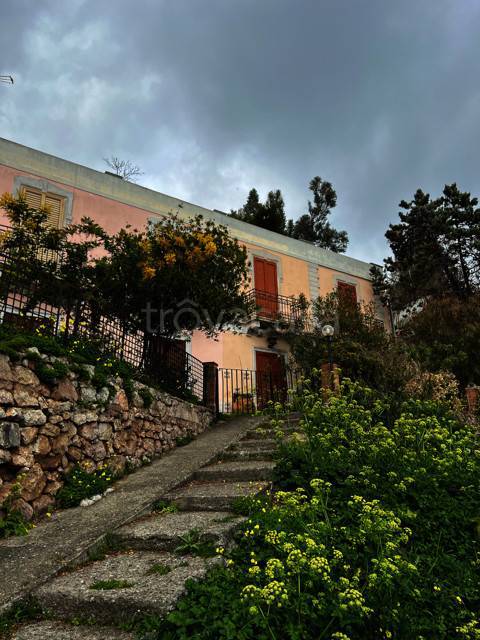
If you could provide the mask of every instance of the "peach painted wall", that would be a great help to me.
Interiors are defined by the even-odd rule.
[[[252,279],[251,287],[252,289],[254,284],[253,271],[253,259],[256,255],[259,257],[277,262],[278,290],[280,295],[289,296],[297,296],[301,293],[309,296],[308,269],[308,263],[293,257],[271,250],[267,251],[250,243],[245,244],[248,251],[251,267],[250,267]]]
[[[223,359],[224,339],[225,334],[219,334],[217,339],[210,338],[200,331],[194,331],[192,336],[191,347],[191,352],[193,356],[204,362],[216,362],[220,367]]]
[[[358,301],[368,303],[373,300],[373,291],[371,282],[356,276],[351,276],[347,274],[318,266],[319,289],[320,295],[323,296],[335,290],[337,285],[337,279],[352,284],[356,284],[357,290],[357,297]]]
[[[254,355],[255,349],[269,350],[267,346],[266,338],[255,336],[249,336],[245,334],[234,334],[230,332],[226,332],[223,336],[223,349],[222,360],[220,366],[227,368],[255,369],[255,359]],[[279,339],[274,350],[283,353],[289,353],[290,350],[288,345],[283,339]]]

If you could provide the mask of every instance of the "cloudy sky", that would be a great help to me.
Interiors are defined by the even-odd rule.
[[[241,206],[252,185],[264,196],[270,188],[282,189],[288,216],[296,218],[305,211],[310,178],[317,174],[333,182],[339,199],[331,222],[350,233],[349,255],[377,262],[386,254],[385,227],[397,217],[399,200],[410,197],[418,186],[437,195],[445,182],[457,181],[462,188],[480,195],[480,0],[186,0],[2,0],[0,7],[0,72],[15,75],[15,86],[0,85],[0,136],[104,171],[103,157],[113,154],[137,162],[146,174],[140,180],[144,185],[198,204],[226,211]]]

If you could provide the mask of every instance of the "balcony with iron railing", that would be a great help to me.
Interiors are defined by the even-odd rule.
[[[250,305],[253,310],[250,319],[250,321],[253,327],[262,327],[269,326],[283,332],[290,330],[298,329],[304,320],[305,313],[299,301],[293,297],[270,293],[257,289],[252,289],[247,294],[247,299]]]

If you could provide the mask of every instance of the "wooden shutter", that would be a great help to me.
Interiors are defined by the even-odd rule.
[[[338,282],[337,287],[338,295],[341,301],[345,303],[356,304],[357,302],[357,296],[356,289],[355,285],[350,284],[343,282]]]
[[[63,198],[46,193],[45,196],[45,206],[49,211],[48,215],[47,224],[52,227],[59,228],[63,226],[63,206],[64,202]]]
[[[29,187],[25,187],[22,194],[26,201],[29,207],[36,209],[40,208],[43,204],[43,195],[41,191]]]
[[[55,228],[59,228],[63,226],[64,216],[64,198],[48,193],[43,193],[39,190],[31,187],[24,187],[23,192],[23,196],[30,207],[36,209],[43,207],[48,208],[48,217],[46,223],[47,225]]]
[[[269,318],[273,318],[277,314],[278,308],[277,268],[275,263],[254,256],[254,273],[255,279],[256,301],[257,306],[260,307],[261,314]]]

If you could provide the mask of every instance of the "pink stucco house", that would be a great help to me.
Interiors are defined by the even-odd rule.
[[[167,216],[174,212],[187,217],[200,214],[204,217],[227,226],[231,234],[247,247],[251,268],[253,295],[261,309],[255,318],[238,332],[224,331],[217,340],[212,340],[197,332],[186,338],[186,351],[202,361],[217,363],[220,369],[220,379],[227,374],[232,382],[233,371],[249,372],[280,371],[289,353],[288,345],[274,320],[284,316],[287,320],[292,311],[291,298],[302,293],[310,300],[340,287],[360,301],[371,302],[374,298],[370,276],[370,264],[281,235],[232,218],[219,211],[207,209],[123,180],[116,176],[100,172],[0,138],[0,192],[22,192],[32,204],[49,204],[53,224],[60,226],[75,222],[88,215],[110,232],[115,232],[128,224],[140,229],[162,216]],[[389,324],[388,311],[376,302],[379,321]],[[224,402],[231,403],[231,398]]]

